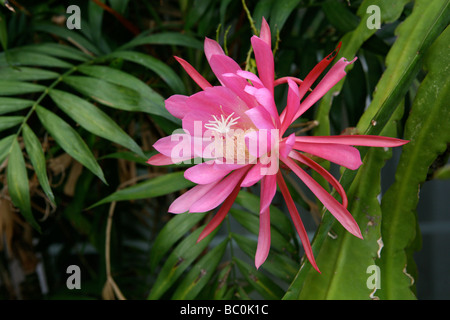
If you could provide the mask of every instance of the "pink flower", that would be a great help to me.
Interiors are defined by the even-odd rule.
[[[249,187],[261,181],[260,206],[260,225],[255,263],[258,269],[266,259],[270,248],[270,205],[278,186],[286,202],[289,212],[309,260],[316,270],[320,272],[315,261],[307,234],[278,165],[280,161],[296,174],[343,226],[354,235],[362,239],[360,228],[347,209],[347,197],[341,185],[331,174],[304,153],[311,154],[354,170],[362,164],[359,152],[354,146],[393,147],[403,145],[408,141],[393,138],[361,135],[319,136],[283,136],[288,127],[346,75],[344,68],[356,60],[348,61],[343,58],[336,62],[314,89],[310,90],[312,85],[337,54],[339,47],[314,67],[304,80],[288,77],[274,80],[274,61],[271,46],[271,34],[267,22],[263,19],[260,36],[253,36],[251,40],[257,67],[258,75],[242,70],[236,62],[226,55],[218,43],[210,39],[205,39],[204,48],[207,59],[221,86],[213,86],[186,61],[177,57],[178,62],[203,90],[191,96],[175,95],[166,100],[166,107],[171,114],[182,120],[183,130],[156,142],[153,147],[160,153],[147,160],[151,165],[164,165],[194,160],[195,165],[185,171],[185,177],[197,185],[176,199],[168,210],[173,213],[194,212],[207,212],[223,204],[200,235],[199,241],[220,225],[236,198],[241,187]],[[308,166],[324,177],[337,191],[341,198],[341,204],[301,168],[299,164]],[[288,94],[286,108],[279,115],[274,99],[274,87],[284,83],[288,84]]]

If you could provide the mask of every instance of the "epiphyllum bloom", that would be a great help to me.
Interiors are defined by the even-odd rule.
[[[348,202],[345,192],[339,183],[331,174],[305,154],[317,156],[353,170],[362,164],[359,152],[354,146],[396,147],[408,142],[403,140],[385,137],[361,135],[319,136],[283,136],[287,128],[345,76],[345,67],[354,62],[342,58],[335,63],[315,88],[310,90],[311,86],[336,55],[339,47],[314,67],[304,80],[288,77],[274,80],[274,61],[271,46],[271,36],[269,26],[263,18],[260,36],[252,36],[251,42],[255,56],[258,75],[242,70],[236,62],[226,55],[218,43],[206,37],[204,47],[206,57],[221,86],[213,86],[182,58],[176,58],[190,76],[203,90],[191,96],[175,95],[166,100],[166,107],[171,114],[182,120],[183,131],[161,139],[153,145],[160,153],[149,159],[148,163],[154,165],[166,165],[199,158],[208,159],[186,170],[185,177],[197,185],[176,199],[169,208],[171,213],[206,212],[223,204],[200,235],[199,241],[205,237],[221,223],[238,195],[241,187],[250,187],[261,180],[260,207],[260,224],[255,263],[257,269],[266,260],[270,247],[270,205],[278,186],[284,198],[308,259],[317,271],[318,270],[306,232],[278,165],[279,160],[300,178],[343,226],[353,235],[362,238],[359,226],[346,208]],[[306,165],[322,175],[337,191],[341,198],[341,203],[333,197],[299,166]],[[274,87],[284,83],[288,84],[288,94],[286,108],[279,115],[274,100]]]

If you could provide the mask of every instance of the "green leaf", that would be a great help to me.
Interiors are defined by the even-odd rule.
[[[61,27],[50,24],[43,23],[41,24],[35,24],[34,26],[35,30],[50,33],[62,38],[78,47],[85,49],[82,51],[88,52],[94,55],[99,55],[100,53],[99,49],[88,40],[79,33],[74,30],[70,30],[65,27]]]
[[[176,172],[174,173],[166,174],[137,184],[127,188],[119,190],[110,195],[91,206],[90,208],[92,208],[102,204],[114,201],[134,200],[139,199],[143,199],[165,195],[194,185],[192,182],[184,178],[183,172]]]
[[[8,68],[0,68],[0,79],[5,80],[28,81],[55,79],[59,77],[59,74],[55,72],[42,69],[25,67],[15,68],[10,67]]]
[[[283,296],[284,292],[282,288],[277,285],[277,284],[264,274],[261,272],[256,270],[256,268],[249,265],[245,262],[235,257],[234,260],[239,269],[246,279],[249,284],[265,299],[274,300],[279,300]]]
[[[133,151],[137,154],[144,158],[147,158],[135,141],[125,133],[119,125],[115,122],[105,113],[98,108],[85,100],[66,92],[52,89],[49,93],[50,97],[54,100],[58,107],[71,117],[75,121],[84,128],[94,134],[109,140],[125,147]]]
[[[50,186],[47,174],[45,157],[43,152],[41,143],[34,133],[27,124],[24,124],[23,129],[23,136],[25,144],[26,149],[31,162],[35,171],[40,184],[43,190],[52,203],[55,204],[54,196]]]
[[[213,275],[218,265],[222,259],[225,253],[228,242],[228,238],[227,238],[203,256],[192,268],[177,287],[171,299],[176,300],[190,300],[195,299],[202,289],[206,286]]]
[[[296,237],[292,222],[280,209],[273,205],[271,205],[270,208],[271,219],[271,223],[272,227],[276,228],[288,241]],[[259,216],[260,198],[252,193],[248,192],[241,191],[236,199],[236,203],[240,205],[249,211]]]
[[[9,154],[13,141],[16,139],[16,135],[14,134],[9,136],[8,136],[1,139],[0,142],[0,166]]]
[[[426,180],[429,168],[437,157],[446,150],[450,141],[450,132],[447,127],[450,122],[450,111],[448,103],[450,96],[450,84],[448,80],[448,75],[450,71],[450,56],[448,48],[450,41],[450,27],[447,28],[429,49],[425,58],[425,67],[428,72],[418,90],[409,116],[405,126],[405,138],[411,141],[403,147],[395,177],[395,182],[388,190],[382,200],[383,217],[382,224],[382,233],[384,245],[381,255],[381,284],[380,297],[386,299],[407,299],[414,298],[411,288],[411,261],[406,254],[416,237],[417,216],[415,212],[419,198],[419,191],[422,183]],[[425,7],[419,8],[417,14],[424,14]]]
[[[97,78],[119,86],[119,90],[125,87],[124,92],[128,96],[120,98],[124,101],[125,109],[132,111],[139,111],[162,116],[173,121],[174,117],[166,110],[164,103],[164,98],[150,87],[139,79],[123,71],[104,66],[95,66],[85,65],[78,68],[79,71],[89,76]],[[109,89],[105,88],[105,92],[107,92],[102,99],[102,101],[108,100],[111,106],[116,103],[117,97],[113,99],[108,99],[108,95],[115,94],[107,91]],[[96,96],[95,92],[89,94],[89,96]]]
[[[162,32],[155,34],[138,36],[120,48],[122,50],[131,48],[136,46],[152,44],[181,46],[190,47],[196,49],[203,50],[203,43],[199,40],[185,34],[174,32]]]
[[[289,258],[285,252],[279,253],[272,248],[266,261],[262,264],[261,268],[265,270],[273,275],[278,279],[285,282],[290,283],[293,279],[299,267],[299,264]],[[248,237],[240,235],[235,233],[231,233],[232,238],[238,245],[240,249],[244,252],[253,260],[255,256],[257,245],[257,241],[248,238]]]
[[[148,299],[151,300],[159,299],[176,281],[183,273],[204,250],[217,232],[218,229],[214,230],[205,238],[201,241],[197,243],[197,240],[203,228],[198,228],[176,246],[161,269],[155,282],[149,294]]]
[[[52,67],[69,68],[73,66],[72,64],[45,54],[34,52],[20,48],[16,48],[0,53],[0,67],[17,66],[35,66]]]
[[[30,100],[21,99],[8,97],[0,97],[0,115],[11,112],[18,111],[30,107],[34,104],[34,101]]]
[[[0,118],[0,131],[2,131],[13,127],[21,123],[24,119],[24,117],[20,116],[3,116],[1,117]]]
[[[383,128],[383,124],[387,122],[395,110],[395,108],[403,98],[420,69],[424,54],[428,48],[439,35],[445,27],[450,22],[449,0],[439,0],[431,2],[424,0],[417,0],[415,4],[413,12],[396,30],[397,38],[386,58],[386,62],[387,68],[377,86],[372,102],[360,119],[358,123],[357,128],[360,133],[378,135]]]
[[[105,178],[101,168],[97,162],[94,156],[89,148],[77,132],[72,127],[59,117],[52,112],[40,106],[36,106],[36,112],[41,122],[47,130],[61,147],[65,151],[76,160],[82,164],[98,177],[106,184]]]
[[[9,194],[14,205],[19,208],[21,213],[30,224],[34,228],[40,232],[41,230],[32,213],[31,206],[28,177],[23,156],[22,151],[17,140],[15,139],[12,144],[9,156],[7,172],[7,178]]]
[[[184,94],[186,90],[182,81],[180,77],[167,65],[163,62],[153,57],[139,52],[129,51],[118,51],[110,54],[109,56],[112,57],[122,58],[123,59],[143,66],[151,70],[157,74],[161,78],[162,78],[173,91],[178,94]]]
[[[0,12],[0,42],[4,51],[6,51],[8,47],[8,35],[6,22],[4,14]]]
[[[0,96],[15,95],[19,95],[24,94],[44,91],[47,87],[40,85],[31,83],[23,82],[16,81],[0,80]]]
[[[55,43],[41,43],[39,44],[34,44],[29,46],[21,47],[21,50],[25,50],[27,51],[34,52],[50,56],[62,58],[84,62],[92,59],[92,57],[85,53],[75,48],[66,45]]]
[[[178,214],[173,216],[165,225],[159,233],[154,242],[150,255],[150,267],[153,271],[161,259],[173,245],[177,242],[191,229],[202,219],[206,216],[202,213],[186,213],[184,214]]]
[[[249,231],[257,236],[259,232],[259,218],[255,215],[245,211],[239,209],[231,208],[230,211],[231,215],[243,226]],[[276,249],[280,251],[284,251],[285,250],[292,253],[296,251],[295,247],[276,229],[272,225],[276,224],[271,221],[271,246]]]

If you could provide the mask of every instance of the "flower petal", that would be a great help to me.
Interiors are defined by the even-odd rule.
[[[185,178],[195,183],[200,184],[209,184],[217,181],[223,178],[232,171],[242,167],[241,165],[218,164],[214,161],[208,161],[194,166],[187,169],[184,174]]]
[[[270,47],[271,47],[271,31],[269,26],[265,18],[263,16],[261,26],[260,33],[259,37]]]
[[[348,61],[344,58],[341,58],[328,72],[314,89],[305,99],[300,105],[300,107],[292,121],[296,119],[305,112],[315,103],[323,96],[335,85],[346,75],[345,68],[348,65],[353,63],[357,58],[355,57],[352,61]],[[300,86],[300,90],[302,90],[302,86]],[[306,78],[304,82],[306,82]]]
[[[254,51],[257,68],[259,77],[264,85],[270,92],[273,96],[274,84],[274,59],[272,51],[270,45],[260,38],[254,35],[251,39],[251,43]]]
[[[193,66],[183,59],[175,56],[174,58],[178,61],[193,80],[203,89],[207,88],[208,87],[212,87],[212,85],[196,70]]]
[[[339,165],[343,166],[352,170],[359,168],[362,163],[359,151],[355,148],[351,146],[334,144],[326,143],[319,143],[295,142],[294,149],[298,150],[317,156],[335,163]]]
[[[267,175],[263,177],[261,184],[260,209],[260,226],[258,238],[258,243],[255,258],[255,264],[256,268],[259,268],[267,258],[270,248],[271,237],[270,236],[270,212],[269,208],[272,201],[275,195],[277,187],[276,180],[276,175]]]
[[[297,112],[300,106],[300,102],[299,89],[298,85],[293,81],[291,79],[287,79],[288,87],[288,91],[287,104],[285,109],[282,114],[284,117],[282,118],[281,135],[283,135],[286,130],[292,122],[293,118]]]
[[[189,211],[189,210],[193,203],[194,203],[212,189],[218,183],[213,183],[205,185],[198,185],[192,188],[174,200],[167,211],[175,214],[182,213]]]
[[[308,166],[317,172],[328,181],[339,194],[342,199],[342,204],[346,209],[348,205],[348,199],[345,191],[342,186],[337,179],[321,166],[311,159],[297,152],[292,152],[288,155],[292,158]]]
[[[293,200],[291,196],[287,186],[284,180],[280,171],[279,171],[277,175],[277,183],[284,198],[295,227],[298,234],[302,243],[307,257],[310,262],[315,269],[320,273],[320,271],[315,261],[312,249],[308,236]]]
[[[161,154],[156,154],[149,159],[148,158],[147,163],[151,165],[160,166],[169,165],[185,161],[191,159],[191,157],[189,157],[182,159],[177,159],[177,162],[173,162],[173,160],[171,157]]]
[[[229,175],[219,182],[201,198],[194,202],[190,208],[190,212],[205,212],[213,209],[220,205],[231,193],[236,186],[236,185],[240,184],[243,178],[249,168],[248,166],[241,169],[236,170],[230,173]]]
[[[247,173],[242,183],[241,184],[242,187],[249,187],[255,184],[259,181],[265,176],[261,174],[262,170],[262,168],[261,170],[262,165],[259,161],[257,163],[253,165]]]
[[[264,263],[268,256],[270,249],[271,238],[270,221],[270,212],[268,208],[262,213],[260,215],[260,224],[258,238],[257,248],[255,256],[255,267],[258,269]]]
[[[349,145],[362,146],[385,147],[395,147],[403,145],[409,142],[408,140],[403,140],[401,139],[388,137],[371,135],[338,135],[336,136],[296,136],[296,142],[320,143],[328,143]]]
[[[283,158],[282,161],[296,174],[315,195],[324,205],[330,212],[342,225],[345,229],[357,237],[362,239],[361,231],[358,225],[351,214],[333,197],[317,182],[294,162],[291,158]]]
[[[226,216],[239,193],[240,189],[240,183],[243,177],[242,176],[240,182],[238,182],[229,196],[225,200],[221,207],[211,220],[207,225],[202,231],[199,236],[197,243],[203,239],[208,235],[216,228],[217,228]]]
[[[179,119],[181,119],[189,112],[189,108],[186,103],[187,99],[189,98],[188,96],[180,95],[172,95],[172,96],[165,100],[165,106],[168,111],[174,116]]]

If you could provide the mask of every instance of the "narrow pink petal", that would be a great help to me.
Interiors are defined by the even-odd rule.
[[[200,184],[209,184],[217,181],[223,178],[232,171],[238,168],[242,167],[242,165],[238,166],[239,165],[218,164],[214,161],[210,161],[208,162],[204,162],[196,165],[187,169],[184,174],[185,178],[195,183]]]
[[[352,61],[347,61],[345,58],[341,58],[328,72],[311,93],[307,97],[301,104],[298,111],[293,119],[293,121],[301,115],[311,107],[315,103],[322,97],[335,85],[346,75],[345,68],[348,65],[353,63],[357,58],[355,57]]]
[[[314,268],[320,273],[320,271],[316,263],[308,236],[298,212],[294,202],[290,194],[286,184],[282,176],[281,171],[279,171],[277,175],[277,183],[283,196],[285,200],[290,214],[297,232],[303,245],[306,255],[308,259]]]
[[[339,194],[342,199],[342,204],[346,209],[348,205],[348,199],[345,191],[342,186],[337,179],[321,166],[311,159],[297,152],[292,152],[288,155],[292,158],[308,166],[317,172],[328,181]]]
[[[260,79],[254,74],[252,72],[241,70],[239,70],[235,73],[239,76],[243,78],[251,81],[253,86],[258,89],[263,87],[264,86]],[[229,74],[225,74],[224,76],[229,76]]]
[[[252,46],[254,51],[257,68],[259,77],[264,85],[270,92],[273,96],[274,84],[274,60],[272,51],[271,46],[261,39],[254,35],[251,39]]]
[[[214,55],[225,55],[225,54],[220,44],[213,40],[206,37],[204,43],[204,50],[207,60],[210,61],[211,57]]]
[[[355,148],[351,146],[335,144],[325,143],[318,143],[296,142],[294,145],[294,149],[308,153],[317,156],[335,163],[339,165],[343,166],[352,170],[358,169],[362,163],[359,151]]]
[[[271,238],[270,223],[270,213],[269,209],[267,209],[260,214],[260,224],[258,238],[257,248],[255,256],[255,267],[258,269],[264,263],[268,256],[270,249]]]
[[[248,187],[252,186],[262,179],[265,176],[261,174],[261,166],[262,166],[260,162],[257,162],[257,163],[253,165],[249,171],[247,173],[242,183],[241,184],[242,187]]]
[[[162,154],[166,156],[171,157],[174,159],[179,158],[185,158],[192,155],[189,154],[185,154],[182,155],[178,153],[174,153],[173,151],[175,147],[180,147],[180,151],[183,148],[188,153],[191,151],[191,136],[188,134],[178,133],[180,134],[174,134],[160,139],[153,144],[153,147]]]
[[[332,61],[339,51],[341,46],[341,43],[339,43],[337,48],[331,53],[319,62],[308,74],[301,85],[300,84],[300,89],[299,94],[301,100],[307,92],[320,75],[325,69]]]
[[[189,109],[186,103],[188,96],[180,95],[172,95],[172,96],[165,100],[165,106],[168,111],[174,116],[177,118],[181,119],[188,113]]]
[[[201,198],[196,201],[190,208],[190,212],[205,212],[213,209],[220,205],[231,193],[238,183],[240,185],[242,179],[249,168],[247,165],[248,168],[244,168],[236,170],[231,173],[226,177],[215,185],[210,191]]]
[[[298,85],[293,81],[290,79],[287,80],[289,86],[288,91],[287,103],[285,111],[285,115],[282,119],[281,134],[282,136],[286,130],[292,122],[292,120],[296,113],[297,113],[300,106],[300,102],[299,89]]]
[[[336,136],[297,136],[296,139],[297,142],[322,143],[328,143],[361,146],[386,147],[395,147],[403,145],[409,142],[408,140],[403,140],[401,139],[388,137],[371,135],[340,135]]]
[[[240,191],[240,185],[242,181],[243,177],[241,177],[240,181],[236,184],[233,190],[230,194],[225,200],[221,207],[216,214],[202,231],[199,236],[197,243],[203,239],[211,233],[215,229],[219,226],[229,211]]]
[[[269,207],[275,195],[277,187],[276,180],[276,175],[265,175],[262,180],[261,184],[260,205],[260,226],[258,238],[258,243],[255,258],[255,264],[256,268],[259,268],[267,258],[270,250],[270,244],[271,240],[270,233],[270,211]]]
[[[277,109],[274,99],[273,94],[266,88],[256,89],[255,91],[254,87],[248,86],[246,88],[246,92],[248,92],[252,94],[256,98],[257,102],[265,108],[269,113],[274,120],[275,124],[276,127],[280,127],[280,120]]]
[[[158,166],[170,165],[175,163],[171,157],[166,156],[162,154],[157,154],[148,159],[147,162],[148,164]],[[188,158],[182,159],[177,159],[177,161],[176,163],[191,159],[189,156]]]
[[[207,88],[208,87],[212,87],[212,85],[196,70],[193,66],[183,59],[175,56],[175,58],[182,66],[192,79],[203,89]]]
[[[245,112],[245,113],[251,120],[257,129],[264,129],[268,130],[275,129],[275,125],[273,119],[268,111],[261,105],[258,106],[253,108]]]
[[[270,47],[271,47],[271,31],[269,26],[265,18],[263,16],[262,18],[262,22],[261,26],[260,33],[259,37]]]
[[[294,162],[293,160],[288,157],[281,160],[296,174],[315,195],[331,213],[342,225],[349,232],[357,237],[362,239],[361,231],[358,225],[351,214],[333,197],[317,182]]]
[[[293,148],[295,144],[295,134],[293,133],[286,138],[281,141],[280,144],[280,149],[279,153],[281,157],[287,157]]]
[[[265,175],[262,180],[261,184],[260,205],[260,214],[261,214],[267,210],[268,210],[271,203],[275,195],[277,186],[276,183],[276,175]]]
[[[198,185],[192,188],[173,201],[168,210],[169,212],[178,214],[179,213],[183,213],[188,211],[192,205],[194,203],[212,189],[218,183],[213,183],[206,185]]]

